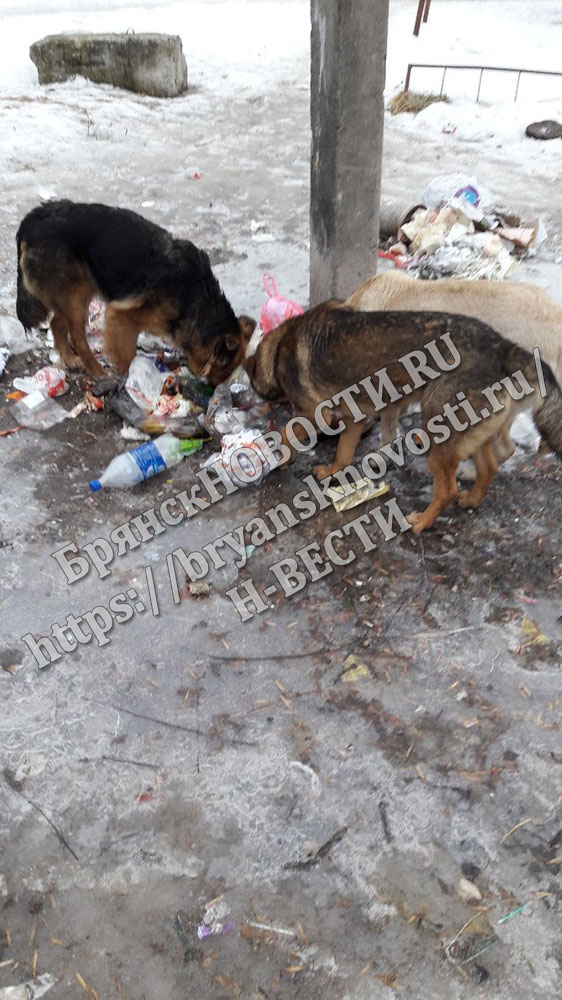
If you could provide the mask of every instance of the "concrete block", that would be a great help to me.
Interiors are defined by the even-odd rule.
[[[62,82],[79,74],[95,83],[108,84],[138,93],[156,97],[176,97],[187,90],[187,66],[179,36],[143,33],[125,33],[121,34],[64,34],[48,36],[30,46],[30,57],[38,69],[40,85]]]

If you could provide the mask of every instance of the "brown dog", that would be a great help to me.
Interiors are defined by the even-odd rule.
[[[137,337],[142,330],[165,338],[182,351],[194,373],[216,385],[226,379],[243,358],[256,322],[243,315],[237,319],[212,272],[207,254],[186,240],[174,239],[167,231],[131,211],[98,204],[79,204],[67,200],[49,202],[34,209],[22,221],[17,236],[18,262],[17,316],[27,330],[36,326],[51,315],[51,326],[56,348],[64,365],[69,368],[83,367],[93,375],[104,372],[88,346],[85,332],[90,300],[97,294],[107,302],[104,343],[106,354],[120,373],[126,372],[136,352]]]
[[[537,425],[553,449],[562,456],[562,394],[548,365],[543,366],[546,395],[545,399],[536,391],[540,383],[532,355],[508,341],[481,322],[467,317],[428,312],[358,312],[343,308],[337,303],[326,303],[283,323],[261,342],[255,354],[243,362],[255,390],[266,400],[291,402],[298,413],[318,425],[318,406],[325,400],[334,400],[332,415],[344,423],[333,464],[315,468],[316,477],[325,479],[351,464],[362,433],[384,409],[396,414],[413,402],[421,403],[423,428],[429,443],[425,457],[433,477],[433,499],[425,511],[409,515],[416,534],[427,528],[455,497],[462,507],[475,507],[482,500],[498,468],[490,443],[506,437],[517,411],[532,407]],[[457,492],[456,467],[465,458],[473,458],[478,476],[471,491]],[[529,394],[509,393],[507,385],[515,390],[513,376],[521,373]],[[384,378],[372,377],[384,370]]]
[[[538,346],[542,359],[549,364],[558,383],[562,385],[562,309],[544,290],[531,284],[516,282],[473,281],[458,279],[443,279],[432,281],[413,279],[397,269],[367,279],[345,302],[345,307],[363,311],[399,310],[406,311],[426,310],[466,315],[480,320],[511,341],[530,351]],[[383,413],[381,428],[382,444],[393,440],[397,435],[396,415]],[[504,449],[507,457],[514,451],[508,436]]]

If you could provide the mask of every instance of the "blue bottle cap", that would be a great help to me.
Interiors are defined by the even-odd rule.
[[[102,485],[100,481],[97,479],[95,479],[90,482],[90,489],[95,492],[96,492],[102,489]]]

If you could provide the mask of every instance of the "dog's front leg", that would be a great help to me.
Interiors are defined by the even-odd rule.
[[[320,465],[315,467],[314,472],[317,478],[321,480],[331,476],[344,469],[352,463],[357,446],[365,429],[365,420],[354,422],[349,418],[350,422],[346,424],[345,429],[340,433],[335,457],[332,465]]]
[[[281,433],[282,444],[290,451],[290,455],[278,468],[285,469],[294,462],[296,455],[296,450],[294,446],[289,440],[287,434],[288,423],[283,429]],[[305,427],[296,423],[291,432],[293,437],[295,437],[300,441],[304,440],[309,436]],[[305,417],[316,429],[317,425],[312,417]]]
[[[407,516],[407,520],[411,523],[414,534],[419,534],[433,524],[435,520],[458,494],[458,489],[456,479],[456,471],[459,460],[454,451],[440,451],[438,446],[436,451],[430,452],[427,457],[427,463],[433,477],[433,497],[427,508],[422,512],[413,512]]]

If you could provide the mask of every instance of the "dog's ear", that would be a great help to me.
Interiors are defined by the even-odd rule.
[[[256,358],[255,353],[242,361],[242,366],[245,370],[250,378],[251,380],[255,372],[256,364]]]
[[[247,342],[249,341],[257,325],[255,320],[245,315],[242,315],[238,318],[243,340]]]

